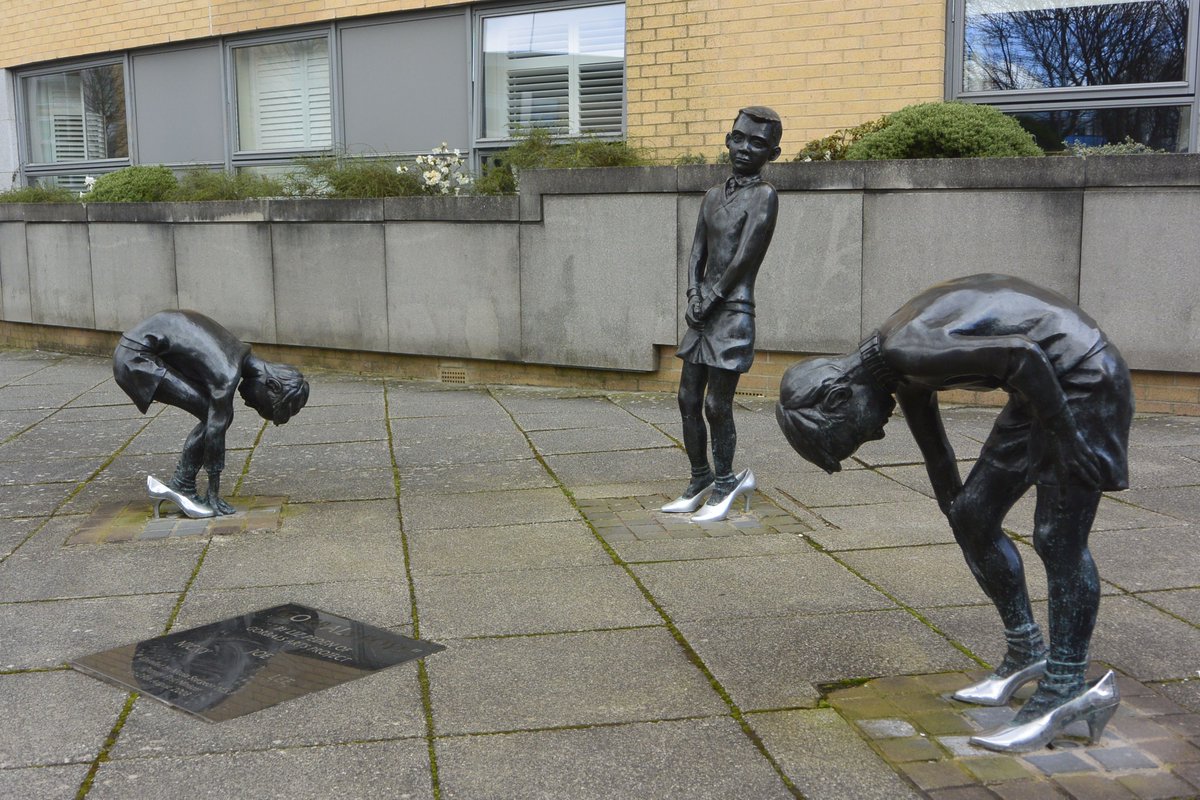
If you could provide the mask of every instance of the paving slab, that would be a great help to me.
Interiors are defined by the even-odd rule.
[[[72,670],[0,674],[0,713],[6,724],[0,728],[0,771],[21,767],[89,763],[97,756],[125,704],[127,693],[105,685]]]
[[[0,564],[0,602],[64,599],[183,591],[206,545],[192,537],[175,538],[125,545],[81,545],[69,548],[57,547],[67,537],[60,523],[54,522],[41,531],[39,537],[56,543],[47,547],[25,545]]]
[[[41,800],[74,800],[78,795],[79,790],[90,769],[88,763],[62,766],[46,766],[0,770],[0,796],[16,798],[20,797],[37,798]]]
[[[392,576],[373,580],[351,580],[331,582],[285,584],[262,587],[206,590],[193,588],[186,596],[172,627],[173,632],[214,622],[250,612],[288,603],[295,603],[331,612],[384,628],[412,628],[411,600],[407,587]],[[411,635],[410,630],[404,630],[403,635]]]
[[[1129,592],[1195,587],[1200,581],[1193,564],[1187,559],[1178,559],[1164,556],[1171,553],[1180,553],[1197,546],[1197,529],[1188,526],[1162,529],[1131,530],[1115,532],[1094,532],[1089,541],[1091,551],[1103,578]]]
[[[441,464],[425,464],[404,466],[399,469],[402,496],[409,494],[424,495],[516,490],[555,487],[557,483],[535,458],[529,457],[484,463],[468,462]]]
[[[623,569],[612,564],[598,567],[579,567],[457,575],[417,575],[414,580],[423,634],[434,639],[557,632],[658,625],[663,621]]]
[[[955,543],[909,547],[901,547],[841,553],[840,557],[855,572],[897,598],[900,603],[917,608],[988,602],[966,565],[959,547]],[[1030,598],[1044,599],[1047,593],[1044,569],[1031,547],[1021,547]]]
[[[580,517],[560,489],[529,489],[504,492],[482,492],[453,495],[428,495],[406,494],[402,500],[405,530],[495,527],[507,525],[576,520]]]
[[[134,640],[161,635],[179,596],[174,593],[26,603],[0,603],[0,641],[5,642],[0,658],[0,670],[30,669],[62,666],[70,659],[129,643]]]
[[[694,800],[717,800],[737,797],[769,800],[793,798],[780,777],[731,718],[717,717],[705,719],[632,724],[582,730],[549,731],[485,736],[441,738],[436,745],[443,798],[492,798],[496,800],[519,800],[532,797],[583,800],[641,800],[652,797],[684,797]]]
[[[580,522],[552,522],[463,530],[418,530],[409,534],[409,552],[412,573],[422,575],[445,575],[610,565],[612,561],[588,527]]]
[[[1200,493],[1195,486],[1182,487],[1141,489],[1132,489],[1119,494],[1122,501],[1141,508],[1194,524],[1200,524]]]
[[[292,800],[299,797],[344,797],[348,786],[353,786],[356,800],[394,800],[401,797],[420,800],[432,797],[427,744],[423,739],[404,739],[395,741],[162,758],[130,758],[108,761],[100,767],[88,797],[94,800],[127,800],[132,796],[165,800],[224,799],[234,797]]]
[[[486,639],[442,641],[448,649],[427,660],[436,732],[440,735],[493,732],[644,721],[727,714],[729,710],[665,628]]]
[[[681,449],[658,447],[650,449],[626,450],[608,452],[545,456],[545,463],[567,487],[648,481],[662,481],[664,476],[678,475],[685,484],[688,473],[687,457]]]
[[[345,527],[300,533],[285,532],[213,539],[193,583],[193,588],[199,590],[345,581],[394,579],[405,574],[405,560],[400,538],[387,530],[373,531],[354,527],[348,522]]]
[[[946,640],[906,612],[898,611],[867,612],[678,623],[680,630],[743,711],[815,706],[820,696],[813,685],[876,676],[920,673],[972,668],[976,664]]]
[[[821,472],[810,472],[775,483],[778,489],[785,492],[797,502],[806,507],[815,508],[830,506],[851,506],[875,504],[884,504],[916,500],[920,497],[913,489],[888,478],[882,473],[869,470],[846,470],[832,475]]]
[[[652,427],[631,423],[625,426],[617,427],[595,427],[536,431],[529,434],[535,448],[543,455],[557,455],[677,447],[676,443]]]
[[[899,800],[921,797],[904,779],[877,759],[871,749],[850,725],[832,709],[814,709],[752,714],[747,716],[747,721],[760,737],[769,751],[803,796],[825,800]]]
[[[935,503],[923,497],[914,501],[846,506],[825,506],[815,513],[829,525],[815,528],[807,535],[827,550],[852,550],[932,544],[943,544],[954,540],[948,522]]]
[[[894,608],[895,604],[825,556],[818,553],[792,553],[769,557],[743,558],[633,565],[632,570],[674,621],[730,619],[749,617],[773,617],[857,610],[862,611]]]

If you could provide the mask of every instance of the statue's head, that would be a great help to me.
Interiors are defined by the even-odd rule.
[[[239,386],[239,391],[248,406],[255,409],[261,417],[277,425],[284,424],[304,407],[309,395],[309,386],[300,371],[288,365],[268,362],[255,359],[253,369],[249,369]]]
[[[896,404],[890,393],[880,387],[862,369],[852,369],[848,356],[839,359],[819,358],[798,363],[789,368],[782,378],[776,412],[777,421],[790,444],[804,458],[829,473],[840,471],[841,461],[851,456],[864,442],[883,438],[885,425]]]
[[[726,135],[726,143],[734,173],[742,175],[756,175],[771,161],[775,160],[781,153],[780,143],[783,131],[781,119],[775,111],[763,106],[751,106],[740,110],[734,122],[732,130]]]

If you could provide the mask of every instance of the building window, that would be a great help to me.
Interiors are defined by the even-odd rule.
[[[625,8],[619,4],[483,17],[482,27],[482,138],[487,139],[509,139],[531,129],[543,129],[556,136],[619,135],[623,132],[625,96]]]
[[[236,152],[241,153],[293,153],[299,151],[329,149],[333,143],[330,55],[328,37],[318,37],[237,47],[233,48],[233,64],[237,114],[236,129]]]
[[[128,125],[125,97],[125,72],[123,63],[111,63],[23,76],[20,82],[23,108],[26,156],[25,163],[44,175],[41,182],[82,187],[84,174],[93,165],[97,172],[118,167],[122,164],[90,164],[86,162],[127,161],[129,156]],[[69,177],[63,166],[69,164],[79,173]]]
[[[953,0],[953,40],[960,44],[949,55],[951,97],[989,103],[1017,116],[1045,147],[1061,148],[1062,141],[1101,144],[1131,139],[1162,149],[1185,151],[1194,146],[1193,116],[1196,96],[1196,66],[1187,49],[1196,23],[1192,0]]]

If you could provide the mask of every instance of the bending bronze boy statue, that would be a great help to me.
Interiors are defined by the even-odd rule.
[[[726,141],[733,173],[726,183],[708,191],[702,203],[689,260],[686,321],[688,327],[676,355],[684,361],[678,395],[685,449],[691,466],[691,480],[681,496],[661,508],[664,512],[695,513],[693,521],[723,520],[739,495],[748,498],[755,487],[755,477],[749,469],[735,476],[732,469],[736,440],[732,400],[741,374],[749,370],[754,356],[754,282],[774,232],[779,204],[775,189],[760,178],[764,166],[779,157],[782,124],[777,113],[766,107],[751,107],[740,110]],[[713,466],[709,466],[706,418],[711,429]]]
[[[235,391],[265,419],[281,426],[305,406],[310,389],[302,374],[291,366],[266,362],[251,353],[251,348],[213,320],[194,311],[170,310],[155,314],[122,335],[112,359],[115,381],[144,414],[153,400],[181,408],[200,420],[187,437],[173,478],[165,485],[150,476],[147,483],[152,498],[156,500],[155,514],[164,500],[175,503],[188,516],[201,518],[235,513],[233,508],[220,497],[220,476],[225,464],[225,435],[233,419]],[[196,477],[201,465],[208,471],[207,497],[197,495]]]
[[[1073,721],[1084,719],[1095,742],[1120,701],[1112,672],[1090,687],[1083,682],[1100,595],[1098,574],[1088,548],[1088,537],[1102,492],[1127,488],[1127,443],[1133,408],[1129,371],[1120,354],[1090,317],[1066,298],[1010,276],[978,275],[940,283],[908,302],[850,354],[834,359],[816,359],[791,366],[782,379],[777,419],[789,442],[803,457],[831,473],[864,442],[880,438],[897,399],[923,456],[934,493],[974,576],[999,611],[1009,647],[1001,665],[983,682],[956,692],[956,699],[989,705],[1003,705],[1022,684],[1038,679],[1038,686],[1009,726],[970,741],[993,750],[1019,752],[1044,746]],[[1003,389],[1010,395],[966,481],[962,481],[938,411],[936,391],[950,388]],[[1000,528],[1006,513],[1032,485],[1037,490],[1033,546],[1046,567],[1049,591],[1049,649],[1033,617],[1018,549]]]

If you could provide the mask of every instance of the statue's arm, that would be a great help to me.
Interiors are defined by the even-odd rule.
[[[926,468],[939,506],[943,512],[948,514],[951,505],[962,489],[962,482],[953,450],[948,440],[939,411],[936,392],[928,389],[901,385],[897,390],[896,395],[906,421],[925,460]]]
[[[685,320],[690,327],[700,326],[702,302],[701,282],[704,276],[708,255],[708,231],[706,217],[707,196],[702,204],[696,225],[688,266],[687,307],[685,313]]]
[[[755,193],[753,201],[747,211],[746,218],[735,254],[714,286],[717,298],[723,298],[751,272],[761,265],[773,236],[778,214],[778,197],[776,191],[768,184],[762,184],[760,190]]]

